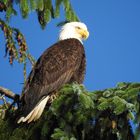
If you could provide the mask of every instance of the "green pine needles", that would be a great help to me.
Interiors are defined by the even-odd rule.
[[[44,140],[48,139],[55,140],[112,140],[133,140],[139,138],[140,131],[140,83],[119,83],[116,88],[107,89],[102,91],[89,92],[81,85],[73,84],[62,87],[58,93],[58,96],[49,107],[48,105],[41,118],[36,122],[29,124],[25,124],[17,125],[15,121],[15,111],[9,110],[5,118],[0,120],[0,140]],[[137,123],[137,129],[134,133],[131,126],[129,121],[133,121],[136,126]]]
[[[30,13],[31,12],[36,12],[38,17],[39,22],[42,28],[44,29],[46,25],[50,22],[51,19],[58,18],[60,15],[60,6],[62,5],[65,12],[65,14],[66,20],[73,21],[79,21],[78,17],[77,16],[73,10],[72,6],[70,2],[70,0],[54,0],[56,1],[48,0],[0,0],[0,12],[5,12],[5,16],[7,21],[9,21],[12,16],[18,14],[17,10],[15,9],[15,5],[18,5],[20,9],[21,14],[23,18],[28,18],[28,16]]]

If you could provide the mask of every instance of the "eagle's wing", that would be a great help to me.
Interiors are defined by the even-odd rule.
[[[38,106],[40,106],[40,108],[44,108],[48,100],[49,93],[58,89],[64,84],[70,82],[70,80],[75,72],[77,71],[80,66],[82,59],[83,51],[83,47],[81,43],[78,40],[74,39],[71,39],[67,40],[61,41],[48,49],[47,49],[38,60],[34,68],[30,74],[23,91],[24,105],[23,112],[24,110],[24,116],[28,115],[27,116],[26,119],[22,119],[22,120],[30,122],[30,121],[38,119],[38,117],[33,119],[33,114],[35,114],[39,111],[38,107],[36,112],[31,112]],[[46,98],[43,97],[45,96]],[[42,114],[43,110],[41,113]]]

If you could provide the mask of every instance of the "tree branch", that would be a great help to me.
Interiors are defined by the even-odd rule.
[[[13,99],[14,101],[16,97],[17,99],[17,94],[16,94],[9,90],[0,86],[0,92],[3,96],[3,94],[7,97]]]

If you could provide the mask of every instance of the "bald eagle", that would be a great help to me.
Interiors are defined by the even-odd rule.
[[[22,103],[20,108],[22,111],[21,115],[18,120],[17,123],[25,122],[29,123],[38,119],[39,119],[45,107],[48,102],[50,97],[53,92],[58,90],[62,85],[69,83],[76,82],[80,84],[83,82],[84,78],[86,61],[85,58],[85,53],[82,41],[88,38],[89,34],[88,30],[85,24],[80,22],[70,22],[63,25],[59,36],[59,41],[44,51],[44,52],[40,57],[29,75],[22,92],[22,96],[21,99]]]

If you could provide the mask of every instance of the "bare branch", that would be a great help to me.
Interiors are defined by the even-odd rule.
[[[0,99],[2,99],[5,107],[8,109],[7,103],[5,97],[4,93],[3,95],[0,96]]]
[[[0,92],[1,94],[6,96],[7,97],[12,99],[15,100],[15,99],[17,95],[18,94],[16,94],[9,90],[0,86]]]

